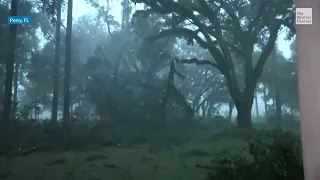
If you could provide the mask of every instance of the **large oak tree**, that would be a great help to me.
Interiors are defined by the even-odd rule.
[[[203,48],[208,50],[212,56],[212,59],[184,59],[179,61],[183,63],[192,63],[200,65],[208,65],[218,69],[225,77],[230,94],[233,99],[238,112],[237,117],[237,126],[240,128],[252,128],[251,116],[251,112],[254,96],[254,92],[258,79],[261,75],[265,64],[275,44],[279,31],[286,26],[291,29],[291,34],[296,32],[293,25],[294,19],[294,2],[291,0],[256,0],[251,2],[244,0],[143,0],[131,0],[137,3],[143,3],[150,8],[136,12],[147,15],[151,13],[160,13],[173,21],[171,28],[163,29],[158,35],[148,38],[153,41],[168,36],[173,36],[186,39],[191,45],[195,41]],[[235,72],[235,59],[241,59],[243,65],[244,83],[240,83]],[[255,47],[259,47],[262,50],[257,62],[253,61],[252,55]]]

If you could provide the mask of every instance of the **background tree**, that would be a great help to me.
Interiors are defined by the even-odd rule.
[[[273,56],[269,58],[275,58],[266,65],[261,81],[263,84],[263,88],[265,96],[265,100],[266,108],[268,108],[268,112],[267,114],[269,121],[271,117],[271,119],[279,121],[279,115],[283,116],[288,113],[294,116],[298,109],[298,100],[297,79],[296,68],[295,51],[294,46],[295,40],[293,39],[292,43],[290,48],[292,53],[289,58],[285,58],[280,51],[275,51]],[[275,78],[277,78],[277,84],[278,92],[276,92],[275,85]],[[279,104],[276,103],[277,96],[281,98],[281,100]],[[277,66],[278,67],[274,68],[274,61],[276,61]],[[280,122],[272,122],[278,124]],[[267,103],[272,101],[272,103]]]
[[[9,29],[10,33],[9,40],[8,44],[9,43],[6,61],[5,85],[4,97],[4,101],[3,102],[5,105],[3,109],[3,114],[1,122],[1,132],[4,132],[4,130],[7,130],[9,121],[10,121],[12,109],[12,90],[14,71],[15,55],[16,39],[17,35],[18,27],[17,25],[11,25]],[[17,16],[18,14],[18,0],[12,0],[11,3],[11,11],[10,15],[13,16]]]
[[[71,62],[72,46],[71,42],[72,38],[72,14],[73,2],[72,0],[68,0],[68,10],[67,21],[66,40],[66,54],[65,58],[64,75],[64,97],[63,116],[64,122],[67,127],[70,123],[70,88],[71,68]]]
[[[169,16],[176,20],[176,24],[160,33],[152,38],[154,40],[168,36],[182,37],[187,38],[190,44],[196,41],[200,46],[209,51],[215,61],[198,59],[188,60],[180,60],[180,62],[187,63],[206,64],[218,69],[225,77],[230,94],[234,101],[238,112],[237,119],[238,128],[249,128],[252,126],[251,121],[251,110],[253,101],[254,93],[258,79],[261,75],[265,64],[274,46],[277,36],[282,24],[288,25],[291,28],[293,12],[287,10],[295,6],[291,0],[285,3],[278,1],[264,1],[253,5],[245,1],[208,1],[202,0],[195,2],[188,1],[180,2],[165,0],[150,1],[146,0],[139,0],[135,2],[147,4],[151,9],[139,12],[145,14],[154,11]],[[234,55],[243,60],[244,66],[244,86],[240,87],[240,85],[235,74]],[[262,49],[258,62],[254,66],[252,56],[255,44],[259,44]],[[187,21],[191,21],[196,30],[186,28],[184,24]],[[240,19],[246,19],[244,24],[240,24]],[[204,38],[200,37],[198,33],[202,34]],[[270,35],[261,36],[262,33]],[[279,16],[283,17],[280,19],[276,18]],[[198,14],[193,14],[194,10]],[[212,35],[215,39],[211,39]]]
[[[52,122],[56,123],[57,122],[58,112],[58,107],[59,93],[59,89],[60,69],[60,43],[61,35],[60,31],[61,27],[61,4],[62,4],[61,0],[57,0],[56,17],[56,23],[55,42],[56,40],[55,47],[55,56],[53,76],[53,88],[52,105],[51,118]]]

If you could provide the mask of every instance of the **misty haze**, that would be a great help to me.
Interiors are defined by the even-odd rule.
[[[1,42],[0,81],[2,85],[0,103],[0,179],[11,180],[28,179],[113,180],[180,180],[245,180],[250,179],[299,180],[304,179],[300,137],[300,126],[296,62],[294,0],[121,0],[0,0],[1,24],[0,28]],[[30,24],[11,25],[7,16],[30,16],[32,20]]]

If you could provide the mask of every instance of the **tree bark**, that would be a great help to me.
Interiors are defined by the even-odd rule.
[[[13,108],[12,113],[14,116],[15,119],[15,116],[18,104],[18,90],[19,74],[19,64],[17,63],[15,63],[14,78],[14,87],[13,102]]]
[[[241,101],[235,100],[235,104],[237,111],[237,127],[241,129],[251,129],[252,127],[251,114],[253,102],[253,94],[251,98],[250,96],[250,100],[246,101]]]
[[[276,114],[277,122],[277,126],[280,127],[281,127],[282,121],[282,109],[281,111],[282,103],[281,94],[279,84],[279,79],[277,67],[277,60],[276,58],[277,50],[276,46],[275,46],[272,53],[273,69],[275,76],[274,80],[274,84],[275,102]]]
[[[256,92],[254,97],[255,99],[255,104],[256,112],[256,116],[259,120],[259,111],[258,98],[257,92]]]
[[[60,31],[61,21],[61,0],[57,0],[57,20],[56,24],[55,41],[55,59],[53,67],[54,67],[53,78],[53,93],[51,119],[52,122],[55,123],[57,122],[58,109],[59,89],[60,68],[60,47],[61,35]]]
[[[208,118],[211,118],[213,115],[213,111],[214,105],[212,101],[209,101],[211,102],[207,102],[209,103],[208,110]]]
[[[231,123],[232,119],[232,115],[234,106],[234,101],[231,99],[229,102],[229,108],[228,115],[228,119]]]
[[[18,25],[9,25],[10,27],[10,38],[8,44],[9,47],[9,51],[7,55],[6,70],[5,89],[3,105],[4,104],[3,112],[3,116],[1,122],[1,127],[5,129],[7,129],[7,127],[11,117],[12,107],[12,89],[14,70],[15,49],[15,48]],[[12,0],[11,3],[11,16],[17,16],[18,6],[18,0]]]
[[[295,120],[294,109],[292,108],[290,108],[290,112],[292,120]]]
[[[73,0],[68,0],[68,6],[67,23],[66,42],[66,48],[65,67],[64,86],[64,100],[63,113],[63,117],[65,125],[70,125],[70,86],[71,66],[71,46],[72,26],[72,12]]]
[[[265,110],[265,119],[266,123],[268,119],[268,113],[267,100],[267,96],[266,87],[267,86],[263,85],[263,95]]]

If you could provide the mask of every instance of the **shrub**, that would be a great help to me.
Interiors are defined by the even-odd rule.
[[[292,133],[282,131],[282,130],[268,132],[268,137],[261,139],[260,137],[256,137],[250,140],[248,144],[248,151],[242,150],[234,154],[232,154],[225,152],[214,157],[211,162],[210,166],[208,166],[209,170],[207,178],[210,180],[246,180],[250,179],[259,180],[300,180],[304,179],[301,148],[300,137]],[[265,132],[263,136],[266,136]]]

